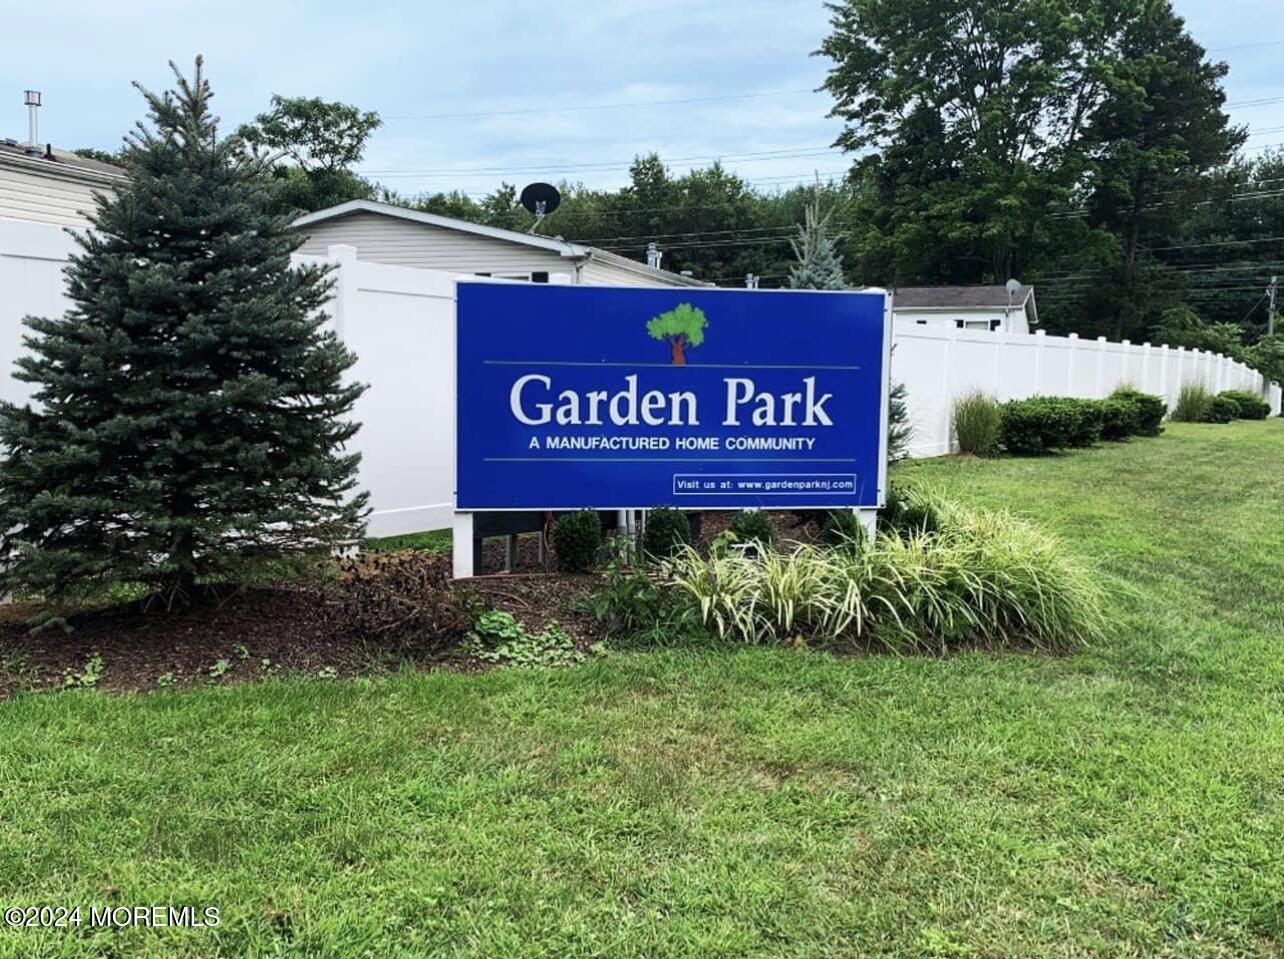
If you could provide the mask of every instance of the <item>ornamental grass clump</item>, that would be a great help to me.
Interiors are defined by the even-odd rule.
[[[943,652],[966,643],[1025,644],[1049,651],[1074,648],[1103,634],[1101,591],[1091,574],[1067,556],[1056,538],[1011,515],[938,504],[943,513],[938,531],[881,536],[860,550],[835,550],[803,545],[755,559],[734,553],[706,558],[688,548],[666,569],[670,581],[696,608],[705,627],[720,637],[751,643],[806,641],[825,643],[856,639],[893,652]]]
[[[991,396],[980,391],[974,391],[959,398],[955,401],[952,413],[952,424],[960,453],[984,457],[995,455],[999,448],[1002,415],[998,402]]]
[[[1179,422],[1207,422],[1213,406],[1214,395],[1200,383],[1189,382],[1182,385],[1171,418]]]

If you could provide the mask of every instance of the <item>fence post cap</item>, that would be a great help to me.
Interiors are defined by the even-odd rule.
[[[358,251],[356,245],[346,244],[335,244],[326,247],[327,258],[338,260],[356,259]]]
[[[1080,338],[1078,333],[1074,332],[1068,333],[1068,338],[1072,340],[1077,340]]]
[[[1046,330],[1041,329],[1034,332],[1035,337],[1046,337]]]

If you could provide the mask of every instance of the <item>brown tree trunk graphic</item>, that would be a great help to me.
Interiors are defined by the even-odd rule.
[[[686,340],[685,336],[668,337],[672,347],[671,359],[672,365],[685,365],[685,350]]]

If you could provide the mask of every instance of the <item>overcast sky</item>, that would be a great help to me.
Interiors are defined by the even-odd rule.
[[[705,164],[714,157],[764,189],[840,172],[846,164],[829,146],[840,127],[825,117],[829,100],[813,91],[823,78],[826,61],[810,55],[826,32],[827,16],[820,0],[619,0],[559,5],[521,0],[444,3],[141,0],[47,2],[6,4],[7,54],[0,63],[0,135],[26,139],[25,87],[42,90],[41,139],[66,148],[89,146],[112,149],[143,112],[131,80],[159,89],[169,84],[168,58],[189,69],[195,53],[204,53],[220,116],[229,127],[265,109],[270,94],[321,96],[379,111],[386,123],[373,139],[362,170],[406,195],[455,188],[480,195],[504,179],[520,186],[537,179],[581,181],[590,186],[618,186],[633,155],[656,149],[676,170]],[[1195,37],[1232,65],[1227,90],[1232,104],[1284,95],[1284,25],[1277,0],[1176,0]],[[1233,118],[1254,130],[1248,149],[1284,142],[1283,100],[1275,104],[1232,106]]]

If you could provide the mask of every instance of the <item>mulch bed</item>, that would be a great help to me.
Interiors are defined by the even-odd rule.
[[[96,687],[116,692],[213,683],[224,684],[292,673],[327,676],[365,674],[391,670],[408,663],[421,667],[470,671],[490,668],[460,649],[461,630],[449,636],[416,636],[380,641],[354,631],[338,612],[332,585],[303,582],[249,587],[172,612],[146,611],[138,605],[65,612],[71,632],[54,626],[33,635],[27,623],[41,608],[23,603],[0,605],[0,699],[20,691],[60,688],[82,675],[95,653],[103,663]],[[517,564],[511,573],[503,573],[505,541],[493,538],[483,545],[483,576],[453,584],[450,591],[463,602],[478,602],[510,612],[531,632],[539,632],[556,619],[584,649],[599,639],[593,621],[577,607],[601,580],[596,576],[544,570],[539,561],[537,535],[519,536]],[[777,541],[811,541],[816,529],[789,512],[771,516]],[[734,513],[704,513],[699,545],[704,546],[728,525]],[[414,560],[444,575],[450,556],[418,553]]]

